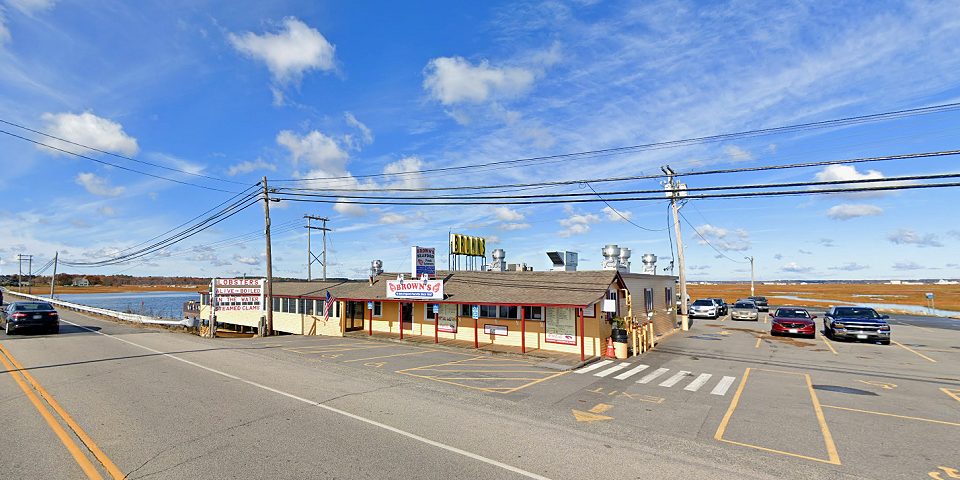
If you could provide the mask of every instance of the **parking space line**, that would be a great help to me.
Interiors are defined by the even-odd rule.
[[[838,452],[830,430],[826,423],[825,417],[823,413],[822,406],[813,387],[812,380],[809,374],[804,374],[809,392],[811,398],[827,451],[830,463],[838,465],[841,464]]]
[[[638,366],[625,372],[615,376],[614,378],[618,380],[623,380],[644,370],[650,367],[647,365],[638,365]]]
[[[510,377],[432,377],[433,379],[440,380],[468,380],[472,381],[477,380],[505,380],[528,381],[539,380],[540,378],[511,377]]]
[[[310,354],[315,353],[320,354],[324,353],[345,352],[359,350],[363,350],[396,347],[393,345],[370,345],[366,346],[342,347],[331,348],[316,346],[318,347],[298,347],[284,348],[284,350],[302,354]]]
[[[688,385],[683,389],[685,390],[694,392],[699,390],[712,376],[712,374],[703,373],[705,374],[701,374]]]
[[[896,341],[892,341],[894,344],[911,352],[933,363],[937,363],[937,361],[912,349]]]
[[[828,405],[822,405],[823,408],[827,408],[848,411],[869,414],[899,418],[926,422],[960,427],[960,423],[917,417],[907,416],[895,414],[880,412],[856,409],[852,408]]]
[[[681,380],[686,377],[691,375],[691,372],[687,371],[680,371],[666,380],[660,383],[659,386],[666,387],[671,387],[678,383]]]
[[[724,376],[718,384],[714,388],[710,393],[714,395],[724,396],[727,391],[732,384],[736,377],[730,376]]]
[[[825,335],[821,335],[820,338],[823,340],[830,350],[834,355],[838,355],[838,353],[834,348],[831,342],[827,339]]]
[[[940,388],[941,391],[959,402],[960,402],[960,390],[953,390],[946,388]]]
[[[621,363],[600,372],[595,373],[594,376],[599,377],[605,377],[613,373],[623,369],[632,364],[629,363]]]
[[[614,362],[610,360],[602,360],[584,368],[579,369],[574,372],[580,374],[589,372],[610,364]]]
[[[532,386],[546,381],[566,374],[569,371],[562,371],[554,374],[517,387],[511,389],[507,389],[504,393],[509,394]]]
[[[432,352],[436,352],[438,350],[424,350],[422,351],[410,352],[388,355],[384,355],[343,361],[342,363],[347,363],[363,361],[376,359],[396,357],[402,356],[423,354]]]
[[[760,345],[762,340],[762,337],[758,337],[756,342],[755,344],[755,348],[759,348]]]
[[[651,373],[645,376],[636,382],[640,384],[646,384],[670,370],[666,368],[659,368]]]

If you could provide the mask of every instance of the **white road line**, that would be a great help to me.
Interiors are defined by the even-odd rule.
[[[623,369],[631,365],[630,363],[621,363],[618,365],[616,365],[605,370],[594,374],[594,376],[599,377],[605,377],[615,372]]]
[[[710,393],[714,395],[719,395],[723,397],[736,378],[731,376],[724,376],[718,383]]]
[[[614,362],[610,360],[604,360],[595,363],[587,367],[576,370],[575,373],[583,374],[600,368]]]
[[[645,376],[636,382],[637,383],[644,384],[648,383],[658,377],[670,370],[666,368],[660,368]]]
[[[671,387],[673,386],[685,377],[691,375],[691,372],[687,371],[680,371],[671,377],[659,384],[660,386],[665,387]]]
[[[507,470],[526,477],[541,480],[549,480],[548,478],[474,453],[433,440],[342,410],[249,380],[164,352],[118,337],[85,327],[61,318],[60,321],[97,334],[105,336],[154,353],[188,364],[215,374],[307,404],[389,431],[414,440],[491,465]]]
[[[696,392],[712,377],[712,374],[705,374],[701,374],[688,385],[684,389],[684,390]]]
[[[619,380],[623,380],[644,370],[650,367],[647,365],[638,365],[638,366],[625,372],[615,376],[614,378]]]

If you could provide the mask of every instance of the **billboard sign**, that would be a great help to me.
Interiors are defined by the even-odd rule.
[[[241,279],[214,279],[212,296],[214,311],[264,311],[264,291],[265,279],[259,278]]]
[[[395,280],[387,281],[386,293],[387,298],[394,299],[440,300],[444,299],[443,292],[443,280],[422,280],[412,279],[410,280]]]
[[[411,249],[411,275],[418,278],[425,274],[432,278],[436,276],[435,259],[435,248],[427,247],[413,246]]]
[[[486,255],[485,248],[485,239],[481,237],[475,237],[459,234],[452,234],[450,237],[450,253],[456,255],[461,255],[482,257]]]

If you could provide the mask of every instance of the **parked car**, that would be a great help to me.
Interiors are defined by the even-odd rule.
[[[829,307],[824,316],[824,333],[828,338],[835,339],[868,340],[890,345],[891,328],[887,321],[889,315],[880,315],[873,308],[854,306],[841,306],[839,307]]]
[[[753,300],[757,306],[759,311],[767,312],[769,311],[768,302],[766,298],[761,296],[752,296],[747,298],[750,300]]]
[[[720,316],[726,316],[729,312],[729,305],[721,298],[714,298],[710,298],[718,305],[718,311]]]
[[[59,333],[59,315],[49,302],[32,302],[14,302],[9,304],[0,315],[5,333],[9,335],[17,331],[32,328],[48,333]]]
[[[750,320],[757,321],[759,318],[759,314],[757,306],[753,301],[745,300],[738,300],[733,306],[730,311],[731,320]]]
[[[713,299],[707,298],[709,299],[698,299],[691,305],[688,311],[690,317],[704,317],[714,319],[719,318],[719,307]]]
[[[807,310],[802,308],[788,307],[780,307],[775,312],[771,321],[771,336],[786,335],[801,335],[810,338],[815,338],[816,324],[814,320],[817,318],[814,314],[812,317]]]

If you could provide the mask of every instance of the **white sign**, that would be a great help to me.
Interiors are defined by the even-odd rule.
[[[258,296],[261,294],[261,290],[259,287],[253,288],[222,288],[218,287],[216,291],[218,295],[241,295]]]
[[[404,281],[387,281],[386,292],[387,298],[396,299],[442,300],[444,298],[443,293],[443,280],[406,280]]]
[[[436,274],[435,261],[435,248],[427,247],[413,246],[411,249],[411,276],[418,278],[422,275],[427,275],[434,278]]]
[[[214,279],[212,300],[214,311],[264,311],[264,293],[265,279],[255,278],[247,279]]]
[[[216,279],[216,286],[242,286],[255,287],[259,288],[263,279],[256,278],[252,278],[248,279],[245,278],[241,279]]]
[[[577,345],[576,333],[577,331],[576,324],[576,318],[574,309],[568,308],[555,308],[547,307],[545,313],[545,342],[570,345]]]

